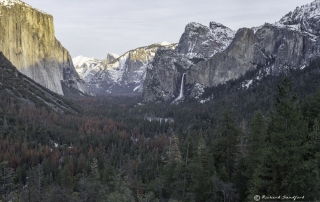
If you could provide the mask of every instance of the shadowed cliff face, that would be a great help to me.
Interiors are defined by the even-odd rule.
[[[39,108],[45,107],[46,108],[61,114],[66,113],[78,114],[81,110],[77,105],[72,104],[66,100],[61,96],[55,93],[40,85],[31,79],[21,73],[13,66],[11,62],[7,60],[0,50],[0,69],[1,73],[0,80],[0,95],[2,98],[6,98],[17,104],[17,106],[25,105],[32,108],[34,107]]]
[[[145,79],[147,66],[150,61],[152,61],[157,50],[162,47],[166,47],[171,50],[175,48],[177,44],[171,44],[162,42],[162,43],[154,44],[147,46],[134,49],[129,51],[117,58],[110,62],[106,60],[103,61],[101,66],[97,68],[91,70],[92,73],[86,74],[86,78],[84,78],[88,83],[93,91],[97,94],[103,95],[108,94],[140,94],[143,87],[143,83]]]
[[[249,70],[255,69],[257,65],[269,66],[271,72],[276,75],[280,72],[284,71],[289,68],[297,69],[309,64],[309,63],[317,54],[317,49],[319,42],[313,40],[306,35],[302,33],[284,28],[280,28],[269,24],[267,24],[255,32],[251,29],[240,29],[236,35],[235,39],[225,51],[217,54],[208,60],[190,68],[187,75],[187,82],[191,84],[198,83],[210,87],[223,83],[231,79],[236,79]]]
[[[63,95],[63,91],[61,85],[61,80],[77,80],[79,77],[74,68],[70,54],[67,51],[54,36],[54,31],[53,16],[37,10],[26,4],[20,1],[17,1],[10,5],[5,5],[0,2],[0,50],[12,63],[21,72],[45,87],[59,94]],[[82,89],[87,89],[84,85]]]
[[[186,84],[193,86],[200,86],[212,87],[232,79],[236,79],[243,75],[249,70],[254,70],[259,64],[270,68],[270,72],[268,73],[277,75],[280,72],[285,71],[289,68],[297,69],[302,68],[320,54],[319,48],[320,44],[319,38],[310,37],[308,34],[287,28],[269,24],[268,23],[256,30],[244,28],[239,30],[230,45],[223,51],[217,53],[210,58],[193,64],[182,64],[180,61],[182,56],[177,53],[162,54],[158,51],[155,57],[159,59],[152,62],[152,68],[148,69],[143,97],[145,101],[150,101],[159,99],[166,100],[170,100],[177,96],[177,88],[173,87],[179,85],[179,79],[183,73],[186,73]],[[178,63],[181,65],[173,65],[171,69],[167,69],[171,60],[172,65]],[[166,74],[162,74],[161,71],[166,71]],[[168,64],[163,64],[165,60]],[[191,91],[198,90],[193,88]]]
[[[310,4],[296,8],[294,12],[290,12],[279,21],[274,24],[265,24],[261,27],[249,29],[245,28],[239,29],[233,39],[232,31],[224,26],[215,22],[210,23],[210,28],[202,26],[196,23],[191,23],[187,25],[178,45],[177,51],[158,51],[154,59],[148,67],[144,88],[143,97],[144,101],[166,100],[164,101],[172,100],[178,96],[181,76],[186,72],[185,83],[189,89],[189,94],[194,97],[197,97],[204,87],[212,87],[240,77],[250,70],[255,70],[258,66],[263,67],[267,70],[266,74],[272,75],[276,75],[289,69],[301,69],[308,65],[310,62],[320,56],[320,38],[319,34],[320,6],[320,0],[316,0]],[[186,60],[190,62],[183,62]],[[232,39],[231,43],[228,42]]]
[[[209,85],[209,80],[208,69],[200,67],[202,63],[205,67],[209,66],[202,62],[206,61],[214,55],[223,51],[228,47],[234,37],[235,32],[219,23],[211,22],[209,27],[196,23],[190,23],[186,25],[185,31],[182,35],[176,50],[171,50],[162,48],[157,51],[155,57],[148,65],[146,77],[143,87],[143,99],[146,101],[154,101],[158,99],[167,100],[172,100],[179,95],[181,85],[182,75],[186,72],[186,81],[190,83],[191,82],[199,79]],[[190,76],[190,69],[194,70],[194,74],[192,78]]]
[[[191,96],[199,98],[199,96],[205,87],[212,87],[240,77],[250,70],[254,70],[260,67],[264,67],[266,75],[277,75],[290,69],[302,69],[315,59],[320,56],[320,36],[319,32],[320,28],[319,24],[320,16],[320,0],[315,0],[314,2],[297,8],[292,12],[290,12],[273,25],[267,23],[262,26],[250,29],[246,28],[239,29],[230,43],[225,43],[233,37],[232,33],[229,29],[222,25],[214,22],[210,23],[210,28],[204,27],[196,23],[192,23],[188,24],[185,31],[180,40],[178,47],[177,52],[157,52],[155,58],[159,58],[151,63],[147,73],[143,96],[144,101],[163,100],[173,100],[177,95],[177,88],[171,86],[178,86],[181,75],[185,73],[185,85],[189,87],[188,92]],[[161,74],[168,66],[173,67],[168,70],[171,73]],[[254,79],[259,80],[259,72],[253,78],[249,78],[249,83]],[[191,63],[182,63],[180,58],[187,58]],[[202,56],[202,60],[196,60],[198,55]],[[222,50],[219,47],[227,47]],[[250,84],[246,84],[247,89]]]

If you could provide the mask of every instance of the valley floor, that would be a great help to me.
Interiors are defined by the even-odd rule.
[[[319,163],[320,145],[319,139],[320,91],[316,91],[319,85],[318,75],[311,73],[319,70],[319,64],[315,63],[316,68],[306,68],[300,72],[294,72],[289,76],[267,77],[248,89],[236,90],[240,82],[232,81],[228,83],[230,91],[226,92],[224,86],[207,89],[204,95],[216,95],[212,100],[202,104],[190,98],[179,104],[161,103],[141,103],[141,96],[82,97],[68,101],[78,111],[59,113],[43,106],[29,106],[2,90],[0,94],[0,185],[0,193],[3,201],[195,201],[251,201],[254,195],[269,195],[304,196],[306,200],[318,200],[320,183],[318,174],[320,167]]]

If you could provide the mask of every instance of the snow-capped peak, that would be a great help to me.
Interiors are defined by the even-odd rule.
[[[316,0],[312,2],[312,3],[304,5],[300,7],[296,7],[296,9],[292,12],[290,12],[283,17],[277,22],[274,24],[278,27],[283,26],[299,31],[305,32],[314,35],[319,36],[320,34],[320,26],[319,22],[320,18],[320,0]]]
[[[235,35],[235,31],[234,31],[227,27],[219,23],[214,22],[210,22],[209,27],[198,23],[192,22],[187,24],[184,33],[180,39],[179,44],[177,49],[179,53],[184,54],[189,58],[210,58],[215,54],[224,50],[229,46]]]
[[[95,74],[95,73],[99,71],[102,66],[102,61],[100,60],[98,60],[93,57],[85,57],[81,55],[72,59],[76,70],[80,77],[82,79],[86,82],[90,81],[91,79]]]
[[[38,11],[39,12],[44,14],[49,15],[49,14],[45,12],[38,9],[34,8],[30,5],[20,0],[0,0],[0,6],[5,6],[10,8],[15,5],[18,4],[23,5],[27,7],[31,8]]]
[[[221,28],[226,29],[230,29],[228,28],[222,24],[212,21],[211,21],[209,25],[210,28],[212,29]]]
[[[187,24],[185,28],[185,31],[190,30],[194,30],[195,31],[200,28],[208,29],[206,28],[209,28],[199,23],[193,22],[191,22]]]
[[[163,42],[159,43],[160,45],[165,46],[170,45],[172,43],[165,41],[161,41]]]
[[[235,31],[219,23],[214,22],[210,22],[209,26],[211,30],[212,35],[219,41],[222,41],[220,42],[225,43],[225,46],[228,46],[231,41],[235,36]]]
[[[194,31],[193,32],[200,28],[206,30],[208,35],[217,39],[217,40],[221,40],[222,36],[224,38],[234,38],[236,32],[227,27],[222,24],[218,23],[212,21],[211,23],[210,21],[209,27],[206,26],[199,23],[192,22],[188,24],[187,23],[186,30]]]
[[[73,63],[75,67],[79,67],[83,65],[85,63],[89,61],[95,60],[95,58],[91,57],[92,58],[81,56],[83,55],[78,55],[80,56],[75,57],[71,60],[73,60]]]
[[[117,54],[115,53],[109,53],[109,55],[113,56],[115,58],[121,57]]]

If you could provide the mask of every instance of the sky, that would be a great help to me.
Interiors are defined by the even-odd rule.
[[[289,12],[294,10],[298,6],[304,5],[312,2],[312,0],[159,0],[157,1],[149,0],[53,0],[22,0],[33,7],[53,15],[55,28],[55,36],[70,53],[73,58],[79,55],[101,59],[105,59],[108,53],[114,53],[121,55],[130,50],[155,43],[166,41],[173,43],[178,43],[180,38],[184,31],[186,25],[191,22],[196,22],[208,26],[210,21],[221,23],[234,30],[244,27],[249,28],[262,25],[266,22],[273,23]]]

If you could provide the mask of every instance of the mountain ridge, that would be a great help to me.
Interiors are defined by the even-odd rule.
[[[174,100],[180,93],[182,77],[190,68],[225,50],[228,47],[235,35],[235,32],[223,25],[215,22],[210,22],[208,26],[193,22],[187,24],[185,30],[180,39],[177,47],[175,51],[160,49],[156,52],[155,59],[151,61],[148,66],[146,78],[143,89],[143,101],[153,101],[158,100],[158,98],[168,101],[169,100]],[[186,75],[186,82],[188,82],[188,75]],[[195,50],[197,54],[193,54]]]
[[[277,75],[281,72],[291,69],[300,69],[308,65],[309,63],[320,55],[320,41],[319,36],[312,34],[318,32],[319,23],[314,23],[315,19],[320,20],[319,0],[317,0],[306,6],[298,7],[295,12],[291,12],[274,24],[265,24],[256,28],[242,28],[238,30],[230,44],[223,50],[214,54],[209,57],[202,57],[194,63],[187,57],[190,53],[190,49],[186,49],[183,54],[192,64],[181,64],[177,65],[177,60],[181,60],[179,55],[175,53],[168,53],[171,57],[170,61],[175,61],[171,65],[170,69],[164,66],[170,63],[162,64],[153,62],[152,67],[147,70],[147,78],[144,84],[143,100],[147,102],[159,100],[170,101],[174,100],[179,94],[182,75],[186,72],[185,85],[189,85],[189,95],[194,96],[199,96],[199,92],[205,87],[211,87],[224,83],[229,80],[236,79],[243,75],[248,71],[256,69],[259,64],[268,67],[270,74]],[[157,61],[166,60],[167,56],[162,53],[156,53],[164,56]],[[184,43],[191,43],[195,39],[189,38]],[[203,30],[199,30],[198,35],[205,35]],[[310,15],[304,11],[317,12]],[[308,26],[300,27],[301,23],[305,25],[308,21]],[[158,74],[164,70],[166,74]],[[289,19],[301,19],[294,21]],[[184,38],[185,33],[180,37]]]
[[[114,59],[110,61],[106,60],[92,60],[85,66],[89,66],[85,74],[83,74],[83,79],[88,83],[90,87],[95,93],[100,95],[111,94],[137,94],[141,93],[142,87],[144,80],[146,68],[147,63],[152,60],[156,51],[160,47],[175,48],[177,44],[171,44],[168,42],[162,42],[136,48],[128,51]],[[76,61],[77,57],[72,60]],[[80,72],[81,68],[78,68]]]

